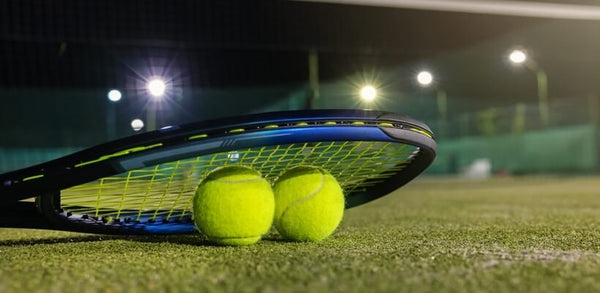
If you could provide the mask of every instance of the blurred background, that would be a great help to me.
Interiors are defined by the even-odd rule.
[[[28,166],[107,141],[167,126],[227,116],[283,110],[335,108],[366,108],[402,113],[427,123],[437,135],[439,155],[427,174],[449,175],[458,174],[474,177],[517,174],[588,174],[600,172],[598,123],[600,112],[600,8],[596,1],[467,1],[463,0],[283,1],[166,1],[65,0],[57,1],[0,0],[0,173]]]

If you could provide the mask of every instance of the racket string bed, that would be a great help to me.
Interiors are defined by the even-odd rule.
[[[325,168],[337,178],[346,193],[362,190],[386,180],[402,170],[420,148],[408,144],[384,142],[350,141],[329,142],[303,143],[257,147],[224,152],[165,163],[145,168],[133,170],[114,176],[107,177],[88,183],[72,187],[61,191],[61,204],[63,209],[72,214],[88,216],[105,222],[118,221],[132,222],[181,221],[191,218],[191,205],[196,186],[207,173],[214,169],[222,166],[239,164],[251,167],[262,173],[268,180],[273,181],[287,169],[300,165],[313,165]]]

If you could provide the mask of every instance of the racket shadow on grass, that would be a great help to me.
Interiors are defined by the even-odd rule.
[[[26,246],[49,244],[79,243],[88,242],[95,242],[111,240],[120,239],[126,239],[131,237],[120,235],[86,235],[82,236],[73,236],[59,237],[39,238],[29,239],[7,240],[0,240],[0,247]]]
[[[223,247],[212,242],[205,236],[200,233],[188,235],[90,235],[72,236],[40,238],[5,240],[0,240],[0,247],[29,246],[74,243],[99,242],[118,240],[122,240],[134,242],[149,243],[166,243],[197,246],[212,247]],[[262,237],[259,243],[262,242],[283,244],[288,243],[303,243],[287,239],[275,232],[271,231]]]
[[[200,235],[156,235],[152,236],[146,235],[83,235],[81,236],[51,237],[47,238],[22,239],[14,240],[0,240],[0,247],[26,246],[56,244],[77,243],[94,242],[101,242],[115,240],[122,240],[136,242],[159,243],[166,243],[190,245],[201,246],[215,246],[204,237]]]

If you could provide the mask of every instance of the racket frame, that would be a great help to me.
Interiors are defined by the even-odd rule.
[[[377,141],[409,144],[418,147],[418,151],[404,170],[393,175],[383,182],[364,191],[348,194],[346,198],[346,208],[358,206],[390,193],[409,182],[425,170],[435,158],[436,146],[432,131],[424,124],[411,118],[387,112],[360,110],[308,110],[276,112],[221,119],[170,127],[109,142],[51,161],[0,175],[0,226],[54,229],[111,234],[145,234],[188,233],[191,227],[183,228],[167,223],[146,224],[143,230],[133,224],[123,225],[104,225],[97,221],[81,219],[80,223],[70,221],[60,208],[60,190],[120,173],[180,159],[220,152],[237,150],[252,147],[285,144],[330,141]],[[36,203],[18,201],[36,196]]]

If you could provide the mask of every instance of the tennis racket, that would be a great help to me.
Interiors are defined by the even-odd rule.
[[[208,172],[224,165],[244,165],[256,169],[271,181],[290,168],[301,165],[321,166],[336,177],[344,191],[347,208],[355,207],[381,197],[406,184],[428,167],[435,157],[436,144],[431,131],[425,124],[410,118],[387,112],[359,110],[307,110],[268,113],[221,119],[170,127],[113,141],[83,150],[45,163],[0,175],[0,227],[51,229],[106,234],[179,234],[195,232],[191,211],[193,195],[198,184]]]

